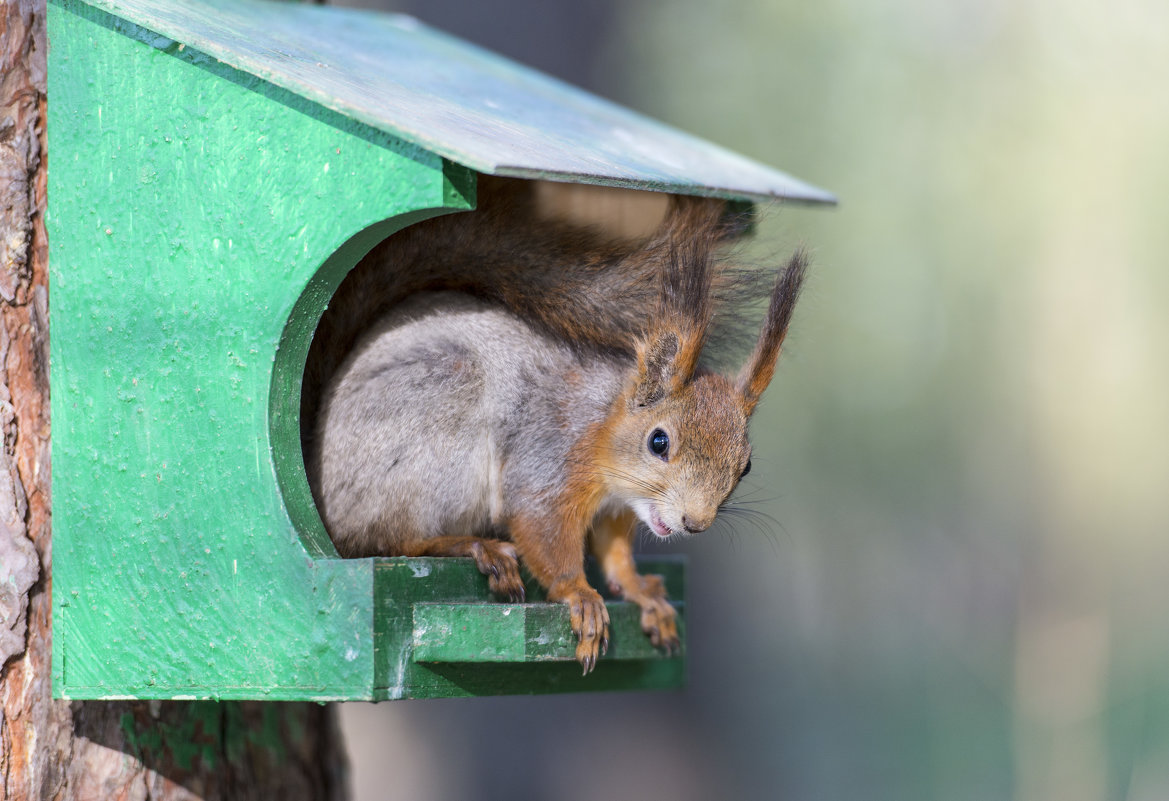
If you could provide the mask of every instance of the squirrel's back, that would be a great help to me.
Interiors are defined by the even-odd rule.
[[[322,516],[340,552],[347,556],[392,552],[398,541],[439,536],[485,536],[500,530],[517,501],[552,490],[564,482],[572,444],[606,416],[630,368],[630,360],[617,355],[582,357],[578,351],[499,307],[457,292],[421,293],[403,302],[358,341],[323,397],[316,440],[319,444],[308,470]]]

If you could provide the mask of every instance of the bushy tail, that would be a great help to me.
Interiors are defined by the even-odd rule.
[[[733,232],[723,216],[723,201],[675,196],[660,229],[647,242],[609,238],[598,231],[550,219],[537,213],[530,181],[480,177],[478,210],[436,217],[402,230],[373,249],[343,281],[321,321],[309,355],[302,398],[302,426],[310,433],[321,391],[364,331],[405,297],[420,291],[446,289],[462,291],[506,306],[531,323],[580,348],[630,354],[660,308],[666,265],[681,258],[706,271],[716,247]]]

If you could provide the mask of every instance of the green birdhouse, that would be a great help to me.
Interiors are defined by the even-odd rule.
[[[498,603],[470,559],[338,558],[312,501],[301,454],[299,404],[305,361],[316,325],[342,278],[376,242],[423,218],[475,208],[477,175],[491,174],[732,198],[832,202],[822,191],[425,27],[409,18],[260,0],[49,0],[49,110],[54,553],[53,587],[54,693],[63,698],[232,698],[350,700],[678,686],[685,661],[654,650],[639,629],[636,607],[612,602],[612,648],[593,674],[582,678],[562,605]],[[665,574],[671,598],[683,598],[683,564],[665,559],[648,569]]]

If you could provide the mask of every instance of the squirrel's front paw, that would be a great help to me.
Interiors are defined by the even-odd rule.
[[[625,598],[638,604],[641,610],[640,624],[643,631],[649,638],[654,647],[663,648],[669,655],[680,649],[676,618],[676,611],[667,598],[664,582],[661,576],[653,575],[639,576],[633,590],[624,593]]]
[[[582,577],[569,589],[549,589],[549,599],[560,601],[569,606],[572,633],[579,639],[575,654],[577,660],[582,666],[584,676],[593,670],[599,657],[607,652],[609,640],[609,614],[599,593],[589,587]]]
[[[569,600],[572,631],[579,638],[576,650],[576,659],[582,666],[584,676],[593,670],[600,655],[607,652],[609,636],[609,616],[600,594],[590,588],[587,593],[581,591],[577,598]]]
[[[480,572],[488,577],[489,588],[497,597],[504,598],[516,603],[522,603],[525,599],[525,590],[520,575],[516,549],[511,543],[492,540],[478,540],[472,545],[471,554]]]
[[[676,610],[663,597],[649,599],[641,604],[641,616],[640,621],[642,630],[648,635],[652,644],[656,647],[663,648],[669,656],[680,649],[680,641],[678,636],[676,618]]]

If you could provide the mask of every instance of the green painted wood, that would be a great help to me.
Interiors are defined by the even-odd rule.
[[[588,676],[582,677],[579,665],[571,657],[573,645],[566,609],[561,604],[541,603],[518,605],[493,602],[486,581],[469,558],[384,558],[375,560],[377,699],[451,697],[486,694],[528,694],[633,689],[670,689],[685,684],[685,661],[680,653],[669,659],[654,649],[640,630],[638,610],[630,604],[614,603],[607,605],[615,619],[610,652]],[[437,615],[457,604],[503,618],[503,629],[482,625],[458,647],[469,653],[511,655],[530,648],[532,655],[556,658],[430,662],[426,649],[435,643],[423,643],[422,655],[418,654],[417,622],[420,616]],[[671,598],[679,602],[681,635],[685,649],[684,592],[684,558],[669,556],[639,560],[640,571],[662,575]],[[518,628],[505,609],[523,609],[524,626]],[[540,589],[529,579],[525,585],[530,599],[543,598]],[[546,632],[548,643],[527,645],[527,641],[541,639],[535,628]],[[555,635],[557,621],[564,627]],[[606,595],[603,584],[593,583]]]
[[[413,604],[412,658],[417,662],[450,662],[457,663],[575,662],[576,638],[571,634],[569,611],[563,604],[544,603],[520,604],[443,602]],[[654,648],[640,628],[640,608],[624,601],[605,604],[610,616],[610,647],[600,662],[667,658],[663,651]]]
[[[54,694],[63,698],[375,699],[672,687],[684,681],[684,660],[657,655],[605,660],[583,680],[575,663],[419,663],[414,657],[414,604],[491,601],[485,579],[468,559],[338,559],[311,501],[300,451],[299,384],[312,331],[339,281],[372,244],[406,224],[474,206],[476,172],[81,0],[49,0],[49,138],[55,161],[49,177],[54,528]],[[651,568],[665,574],[673,598],[683,599],[683,563],[666,559]],[[537,603],[524,616],[549,633],[563,608]],[[613,606],[625,630],[632,607]],[[529,583],[529,599],[540,600],[539,588]]]
[[[336,283],[370,241],[422,216],[465,207],[443,159],[235,70],[192,49],[166,45],[147,32],[73,0],[54,0],[49,7],[51,102],[47,127],[54,159],[50,185],[54,550],[54,690],[61,697],[372,698],[374,673],[373,566],[369,560],[333,560],[331,544],[294,524],[314,515],[302,475],[299,499],[281,492],[277,473],[300,470],[293,395],[312,329]],[[282,431],[283,471],[273,455],[273,436]]]
[[[349,117],[483,173],[633,187],[736,198],[824,203],[836,202],[831,194],[778,171],[429,28],[409,17],[307,5],[279,5],[261,0],[94,0],[93,4],[147,29],[158,47],[186,45]]]
[[[601,663],[587,676],[582,676],[581,666],[575,662],[554,662],[511,664],[489,663],[438,663],[417,666],[419,674],[427,674],[430,687],[441,688],[441,692],[414,695],[410,697],[466,697],[486,695],[523,695],[544,694],[676,689],[686,684],[685,659],[653,659]]]

